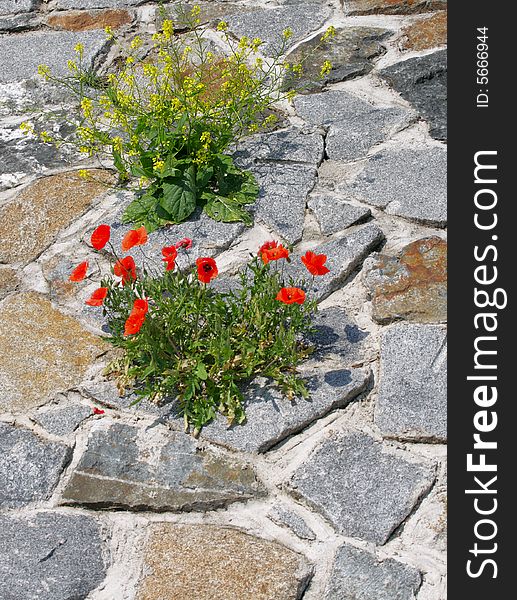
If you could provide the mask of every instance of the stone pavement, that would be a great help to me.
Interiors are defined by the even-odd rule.
[[[216,256],[222,275],[217,285],[232,285],[234,273],[252,250],[271,237],[294,245],[295,256],[311,248],[327,253],[331,273],[317,281],[314,291],[321,303],[313,340],[318,350],[302,368],[312,397],[289,403],[267,381],[255,379],[246,391],[248,423],[228,429],[222,418],[204,429],[198,441],[184,434],[174,406],[143,403],[135,408],[102,375],[109,347],[98,337],[103,325],[99,310],[83,306],[96,283],[73,285],[66,281],[72,265],[89,258],[102,274],[109,265],[84,242],[97,223],[111,223],[115,237],[123,234],[119,216],[132,194],[110,188],[111,171],[98,170],[95,183],[77,177],[78,157],[23,135],[18,126],[35,111],[64,115],[73,109],[64,93],[42,84],[34,72],[40,62],[62,71],[76,42],[85,44],[85,57],[95,69],[106,69],[117,57],[102,31],[108,24],[122,36],[151,35],[159,24],[158,3],[146,0],[0,0],[0,73],[0,556],[0,599],[5,600],[274,600],[445,600],[446,561],[446,123],[446,0],[216,0],[199,2],[207,28],[224,16],[235,35],[261,36],[273,48],[285,26],[293,28],[292,55],[299,55],[314,45],[314,35],[332,23],[338,31],[334,42],[319,49],[304,78],[308,92],[285,107],[280,130],[249,137],[236,148],[236,160],[256,173],[262,189],[254,208],[255,225],[219,224],[197,214],[190,222],[150,235],[149,253],[154,254],[169,240],[194,237],[193,255]],[[329,57],[334,67],[323,82],[316,77],[316,64]]]

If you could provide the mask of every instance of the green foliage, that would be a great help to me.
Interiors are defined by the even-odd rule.
[[[299,77],[302,72],[302,64],[291,65],[283,60],[292,32],[286,28],[281,45],[268,60],[259,55],[263,40],[244,37],[237,41],[227,31],[227,25],[221,20],[216,31],[226,49],[215,50],[200,22],[198,6],[190,10],[180,8],[176,21],[180,32],[175,32],[173,21],[164,19],[161,30],[148,43],[136,35],[129,44],[120,42],[108,27],[107,36],[118,46],[118,58],[110,73],[105,76],[96,75],[83,59],[84,47],[78,43],[75,59],[68,61],[69,74],[65,77],[55,77],[45,65],[40,66],[39,75],[72,91],[80,101],[81,115],[74,141],[86,156],[110,157],[122,183],[138,178],[142,193],[127,210],[123,218],[137,226],[144,225],[149,232],[169,223],[182,223],[199,205],[212,218],[219,221],[243,221],[249,225],[252,219],[244,206],[254,202],[259,191],[254,176],[238,169],[226,152],[232,143],[264,126],[272,125],[276,117],[266,112],[278,101],[293,96],[294,91],[281,89],[287,73]],[[26,133],[35,131],[31,124],[23,123]],[[326,39],[333,33],[330,28],[321,38]],[[45,141],[51,141],[52,135],[45,131]]]
[[[139,397],[155,400],[176,398],[184,415],[186,426],[192,425],[195,434],[219,412],[227,416],[229,423],[242,423],[245,417],[241,387],[257,376],[271,377],[288,397],[308,395],[304,383],[297,375],[296,366],[311,350],[301,342],[303,333],[310,328],[311,316],[316,309],[316,302],[308,301],[302,304],[286,304],[275,299],[284,282],[279,261],[265,264],[255,256],[240,274],[240,290],[222,294],[199,282],[194,271],[166,271],[158,277],[147,274],[122,286],[110,278],[103,281],[101,285],[109,289],[103,307],[111,333],[110,343],[123,350],[123,356],[112,364],[111,368],[118,376],[120,385],[133,385]],[[139,332],[134,335],[124,335],[125,326],[136,298],[146,298],[149,303],[149,310]]]

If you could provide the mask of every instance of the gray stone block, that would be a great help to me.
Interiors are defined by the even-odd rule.
[[[317,539],[313,531],[299,515],[293,511],[280,504],[276,504],[267,515],[269,519],[278,525],[286,527],[298,536],[299,538],[311,541]]]
[[[224,417],[218,416],[215,421],[203,428],[201,438],[215,442],[231,449],[254,453],[263,453],[289,436],[297,433],[319,418],[338,408],[344,407],[366,388],[371,373],[358,369],[331,369],[315,371],[313,375],[305,374],[309,395],[308,399],[297,399],[290,401],[272,384],[263,379],[255,379],[245,391],[245,402],[246,420],[245,424],[228,426]]]
[[[309,199],[308,206],[314,213],[320,225],[321,232],[326,235],[334,234],[362,221],[368,218],[371,214],[371,210],[367,207],[357,206],[351,204],[345,201],[342,197],[328,194],[313,194]]]
[[[447,140],[447,50],[442,50],[433,53],[399,62],[380,71],[380,75],[409,102],[415,107],[420,114],[429,124],[431,137],[441,140]]]
[[[71,449],[63,444],[45,441],[28,431],[0,422],[0,506],[4,508],[14,508],[24,506],[35,501],[48,499],[52,493],[63,470],[71,459]]]
[[[387,213],[425,224],[443,227],[447,224],[447,151],[441,147],[416,146],[383,150],[371,156],[362,170],[353,181],[338,186],[338,191],[374,206],[385,209]]]
[[[338,550],[334,562],[331,574],[324,593],[323,600],[353,600],[414,600],[422,582],[422,577],[419,571],[410,566],[392,559],[387,559],[381,562],[372,554],[344,543]]]
[[[438,325],[397,324],[384,331],[381,342],[381,368],[379,393],[375,418],[375,422],[384,435],[401,439],[445,442],[447,438],[447,391],[446,328]]]
[[[74,404],[63,407],[47,407],[40,410],[33,415],[33,419],[51,434],[58,436],[65,436],[73,433],[84,420],[93,415],[92,408],[79,404]]]
[[[0,597],[5,600],[83,600],[102,583],[106,573],[106,565],[103,559],[102,538],[99,526],[93,518],[81,515],[68,515],[51,512],[45,512],[21,516],[0,515]]]
[[[40,2],[40,0],[0,0],[0,15],[9,14],[17,14],[23,12],[28,12],[35,9]]]
[[[296,471],[287,485],[295,497],[301,499],[328,519],[339,533],[383,545],[393,532],[407,517],[420,499],[430,488],[434,481],[434,470],[430,465],[418,462],[407,453],[394,451],[364,433],[352,431],[334,434],[323,442]]]
[[[202,447],[190,436],[182,432],[174,432],[163,429],[141,429],[121,424],[109,424],[99,421],[99,427],[92,431],[88,440],[88,446],[63,493],[63,503],[98,507],[117,507],[135,510],[177,511],[208,510],[219,508],[236,501],[244,501],[264,494],[264,488],[258,481],[252,468],[241,461]]]

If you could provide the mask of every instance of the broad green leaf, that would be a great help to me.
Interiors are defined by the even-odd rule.
[[[179,176],[162,181],[163,195],[160,199],[160,204],[170,216],[173,223],[179,223],[185,220],[196,209],[196,199],[195,168],[191,166]]]
[[[130,223],[137,227],[144,225],[148,233],[154,231],[169,222],[170,220],[159,216],[157,212],[158,200],[149,190],[146,194],[134,200],[128,205],[123,214],[122,219],[122,223]],[[159,193],[159,190],[154,190],[154,194]]]
[[[207,379],[208,375],[205,366],[201,361],[197,365],[196,373],[199,378],[204,381]]]
[[[207,186],[209,182],[212,178],[214,174],[214,169],[211,165],[210,167],[198,168],[196,179],[196,185],[198,190],[202,190]]]
[[[202,197],[206,202],[204,209],[207,215],[216,221],[225,222],[243,222],[248,225],[252,225],[252,219],[250,214],[244,209],[240,205],[236,200],[228,197],[221,196],[211,192],[206,192]]]

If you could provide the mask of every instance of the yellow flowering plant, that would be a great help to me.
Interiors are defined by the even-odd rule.
[[[75,46],[76,58],[68,62],[69,74],[65,77],[54,76],[46,66],[40,66],[39,73],[46,79],[67,87],[77,96],[80,106],[80,120],[73,139],[81,152],[91,157],[111,156],[121,183],[137,178],[141,189],[124,213],[124,221],[151,231],[169,223],[181,223],[200,206],[213,219],[226,222],[239,221],[251,224],[251,217],[245,207],[255,201],[259,188],[253,175],[238,168],[227,151],[232,144],[242,137],[274,122],[275,116],[268,111],[277,101],[293,97],[293,90],[281,89],[287,72],[300,77],[303,67],[283,61],[292,32],[287,28],[273,58],[259,56],[262,40],[243,37],[238,41],[230,35],[225,21],[218,22],[217,34],[225,45],[225,51],[216,52],[199,20],[200,9],[196,6],[190,10],[181,9],[181,35],[175,31],[173,21],[165,19],[160,30],[149,43],[136,35],[128,46],[120,43],[108,27],[107,36],[119,46],[120,54],[116,69],[104,76],[97,75],[85,63],[83,45]]]

